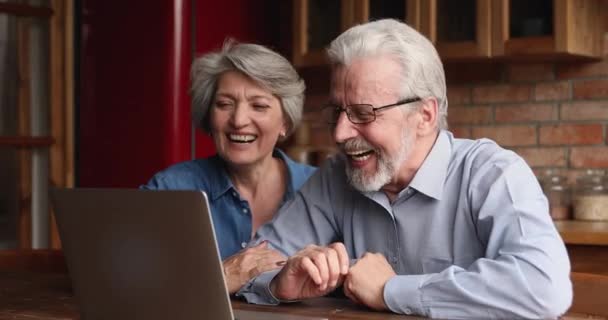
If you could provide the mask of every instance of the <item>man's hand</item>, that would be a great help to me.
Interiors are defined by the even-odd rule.
[[[321,247],[313,245],[308,246],[291,257],[278,275],[271,281],[270,288],[274,296],[282,300],[293,300],[317,297],[322,296],[332,291],[342,283],[344,276],[348,273],[349,263],[349,257],[344,245],[341,243],[334,243],[326,247]]]
[[[234,255],[223,261],[223,268],[229,293],[231,294],[236,292],[252,278],[264,272],[279,268],[282,266],[287,259],[279,252],[268,247],[265,241],[253,247],[240,251]]]
[[[379,253],[365,253],[350,269],[348,274],[345,279],[343,287],[345,295],[357,303],[363,304],[375,310],[387,310],[388,308],[385,303],[383,293],[386,282],[396,274],[391,266],[383,255]]]

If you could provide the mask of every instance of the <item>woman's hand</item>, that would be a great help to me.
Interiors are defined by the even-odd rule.
[[[229,293],[232,294],[236,292],[252,278],[264,272],[282,267],[287,258],[277,251],[268,247],[267,241],[264,241],[257,245],[240,251],[222,262],[226,281]]]

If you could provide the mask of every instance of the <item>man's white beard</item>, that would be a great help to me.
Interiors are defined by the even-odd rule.
[[[377,165],[376,172],[371,174],[367,173],[362,169],[352,167],[349,161],[346,161],[346,174],[349,182],[353,187],[362,192],[378,191],[390,182],[392,178],[396,176],[402,164],[408,158],[412,148],[414,135],[409,133],[405,127],[400,138],[402,142],[400,151],[391,159],[383,151],[373,148],[369,142],[361,138],[354,138],[344,143],[344,149],[355,148],[367,148],[374,149]]]

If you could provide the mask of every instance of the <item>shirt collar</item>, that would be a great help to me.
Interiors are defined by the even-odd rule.
[[[446,179],[448,166],[449,166],[452,150],[452,146],[449,135],[446,131],[441,130],[432,148],[411,182],[409,186],[430,197],[441,200],[444,188],[443,187]]]
[[[208,177],[209,181],[208,185],[209,195],[212,200],[215,200],[233,188],[233,184],[228,175],[223,159],[217,155],[210,158],[211,167]]]
[[[226,169],[224,160],[216,154],[211,159],[212,170],[210,170],[209,181],[209,195],[212,200],[215,200],[231,190],[235,189]],[[293,179],[295,162],[288,157],[284,152],[278,149],[274,149],[273,156],[279,158],[285,162],[287,168],[288,176],[287,191],[286,189],[285,196],[287,197],[291,196],[296,188],[295,183],[295,179]]]

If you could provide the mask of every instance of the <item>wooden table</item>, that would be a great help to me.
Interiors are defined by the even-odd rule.
[[[65,273],[40,273],[5,271],[0,271],[0,319],[25,320],[59,320],[80,319],[69,278]],[[265,306],[253,305],[240,301],[233,301],[233,308],[239,310],[256,310],[284,314],[316,316],[324,317],[331,320],[348,319],[362,319],[375,320],[386,319],[390,320],[399,319],[424,319],[420,317],[398,315],[385,312],[374,312],[364,307],[355,305],[348,300],[325,298],[319,298],[296,303],[273,306]],[[599,317],[592,317],[580,314],[569,314],[562,319],[607,319]]]
[[[0,319],[27,320],[39,320],[44,319],[53,320],[80,319],[69,278],[66,274],[50,273],[0,272]],[[375,312],[361,306],[357,306],[345,299],[320,298],[301,302],[276,306],[266,306],[252,305],[242,301],[233,300],[233,308],[241,310],[254,310],[285,314],[317,316],[321,316],[330,319],[367,319],[372,320],[389,319],[424,319],[419,317],[397,315],[385,312]]]

